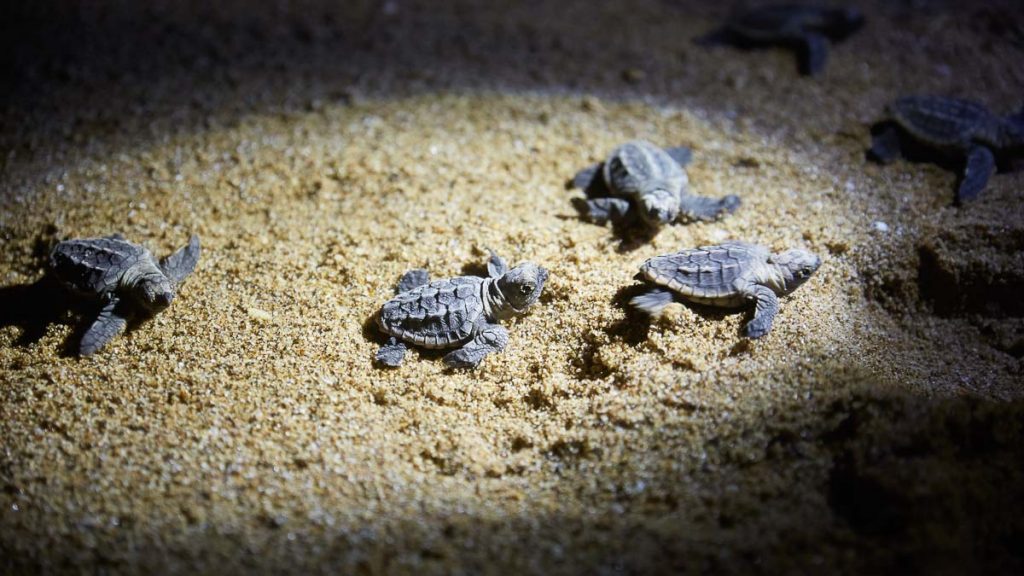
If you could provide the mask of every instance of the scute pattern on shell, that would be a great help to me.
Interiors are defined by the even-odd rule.
[[[640,194],[643,190],[643,186],[652,181],[664,182],[670,191],[676,192],[687,183],[687,175],[677,162],[661,149],[642,141],[623,144],[611,154],[605,166],[607,183],[619,194]]]
[[[967,142],[978,127],[989,118],[989,111],[979,103],[967,100],[939,97],[906,97],[893,102],[891,109],[894,119],[915,136],[927,142],[939,145],[956,145]]]
[[[694,296],[711,299],[721,298],[728,299],[736,295],[734,282],[749,269],[751,262],[767,260],[769,254],[765,248],[750,244],[732,243],[719,246],[707,246],[652,258],[641,267],[641,272],[645,278],[656,284],[664,286],[685,296]]]
[[[67,241],[58,244],[51,255],[51,267],[58,280],[77,292],[92,294],[102,294],[116,287],[122,274],[140,260],[145,253],[145,249],[122,239],[108,237],[106,238]]]
[[[445,348],[464,342],[472,336],[473,327],[484,313],[481,291],[484,278],[466,276],[434,281],[427,285],[399,294],[384,304],[378,322],[381,329],[390,335],[427,348]]]

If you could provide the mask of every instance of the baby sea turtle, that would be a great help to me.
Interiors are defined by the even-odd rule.
[[[582,170],[573,178],[573,186],[583,189],[592,197],[586,203],[586,217],[596,223],[603,224],[609,220],[615,223],[626,223],[637,220],[652,230],[679,220],[713,220],[736,209],[740,203],[738,196],[730,195],[717,199],[691,194],[688,189],[688,177],[684,168],[690,161],[692,153],[688,148],[682,147],[663,149],[645,141],[638,140],[625,143],[614,150],[605,161]]]
[[[377,361],[386,366],[395,367],[400,366],[406,351],[406,342],[431,349],[459,347],[443,357],[445,364],[457,368],[474,368],[490,353],[503,350],[508,343],[508,332],[498,321],[526,312],[538,299],[548,276],[547,270],[529,261],[509,270],[504,260],[492,252],[487,266],[489,277],[464,276],[430,282],[428,272],[422,269],[411,270],[402,277],[397,288],[397,295],[383,305],[377,320],[380,329],[392,337],[376,354]]]
[[[888,120],[879,123],[873,130],[872,146],[867,155],[873,159],[885,164],[903,155],[920,155],[932,161],[950,162],[963,168],[956,196],[957,203],[973,199],[984,189],[997,164],[997,156],[1004,158],[1024,155],[1024,111],[1007,117],[996,116],[980,103],[969,100],[937,96],[913,96],[898,99],[887,107]],[[921,150],[914,151],[915,145]]]
[[[630,300],[633,306],[653,316],[659,315],[666,306],[673,301],[673,292],[690,302],[720,307],[742,307],[754,304],[756,308],[754,317],[745,327],[746,336],[758,339],[770,330],[779,305],[777,296],[787,295],[804,283],[818,268],[821,262],[818,256],[804,250],[795,249],[773,255],[767,247],[745,242],[732,241],[719,245],[686,250],[649,259],[640,268],[640,278],[669,290],[657,288]]]
[[[145,247],[129,242],[120,233],[105,237],[69,240],[58,243],[51,252],[49,264],[51,274],[64,286],[77,295],[100,301],[102,305],[99,315],[82,337],[78,352],[83,357],[95,353],[126,328],[128,321],[137,314],[153,315],[167,308],[175,296],[177,286],[195,269],[200,253],[199,236],[192,235],[187,246],[158,261]]]
[[[854,7],[834,8],[797,4],[782,4],[756,7],[737,13],[731,17],[720,31],[705,39],[705,43],[726,42],[742,47],[777,46],[791,47],[798,51],[800,67],[803,74],[816,75],[823,70],[827,61],[829,43],[843,40],[862,26],[864,21],[862,13]]]

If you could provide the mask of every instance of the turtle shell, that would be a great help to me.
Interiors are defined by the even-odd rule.
[[[124,273],[146,255],[146,249],[117,236],[70,240],[58,243],[50,254],[50,268],[54,276],[69,289],[82,294],[100,296],[117,288],[120,280]]]
[[[672,192],[679,192],[687,183],[688,179],[686,173],[678,163],[662,149],[648,142],[642,141],[633,141],[624,144],[614,150],[604,164],[604,177],[607,184],[615,193],[625,196],[635,196],[650,190],[655,186],[660,185]]]
[[[641,266],[641,274],[646,280],[669,289],[691,299],[722,305],[738,305],[744,301],[735,288],[736,281],[749,271],[755,264],[767,261],[770,253],[766,247],[742,242],[732,242],[714,246],[706,246],[651,258]]]
[[[968,100],[935,96],[916,96],[898,99],[890,105],[890,115],[905,130],[918,140],[940,147],[964,147],[978,134],[984,131],[991,118],[989,111],[980,103]]]
[[[467,276],[435,281],[399,294],[384,304],[378,318],[378,324],[383,331],[402,340],[428,348],[444,348],[458,345],[472,338],[474,328],[484,314],[482,295],[484,278]]]

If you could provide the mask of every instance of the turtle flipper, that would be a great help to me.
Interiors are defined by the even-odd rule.
[[[189,243],[184,247],[160,260],[159,265],[160,269],[174,285],[178,285],[194,270],[199,258],[201,252],[199,237],[194,234],[190,237]]]
[[[988,181],[995,169],[995,159],[993,153],[985,146],[974,146],[969,150],[965,169],[958,188],[956,200],[958,204],[975,199],[986,186]]]
[[[872,145],[867,154],[870,159],[883,164],[889,163],[899,158],[902,154],[901,139],[899,129],[895,126],[890,124],[873,131],[872,140]]]
[[[799,54],[801,73],[806,75],[815,76],[819,75],[824,69],[827,62],[829,42],[826,36],[815,33],[807,33],[800,39]]]
[[[111,295],[107,299],[97,318],[91,325],[82,337],[79,347],[79,356],[90,356],[99,350],[115,337],[123,332],[127,326],[127,318],[116,309],[120,301],[116,296]]]
[[[488,275],[492,278],[499,278],[507,272],[508,266],[504,259],[492,250],[488,249],[490,254],[487,265]]]
[[[686,167],[692,160],[692,151],[689,147],[672,147],[663,149],[665,152],[682,167]]]
[[[605,198],[595,198],[586,202],[586,215],[587,219],[594,223],[603,225],[610,220],[616,222],[625,220],[629,215],[631,211],[630,203],[626,199],[607,197]]]
[[[720,27],[694,39],[693,44],[698,46],[709,47],[738,44],[739,40],[733,32],[726,27]]]
[[[402,342],[393,337],[379,349],[374,358],[381,364],[388,367],[397,367],[401,365],[408,347]]]
[[[501,351],[506,347],[509,337],[508,331],[502,326],[495,324],[489,324],[472,340],[460,348],[445,355],[443,360],[451,368],[476,368],[487,354]]]
[[[636,296],[629,301],[631,305],[641,311],[646,313],[651,316],[656,317],[660,315],[666,307],[674,301],[674,296],[670,291],[662,289],[654,289],[643,294]]]
[[[596,184],[598,180],[603,180],[600,174],[603,163],[597,163],[580,170],[573,178],[571,182],[572,187],[583,190],[587,190]]]
[[[745,327],[745,335],[750,338],[754,339],[762,337],[770,331],[775,317],[779,309],[779,303],[776,295],[769,287],[758,285],[754,287],[754,294],[756,298],[756,307],[754,317]]]
[[[406,272],[399,281],[396,288],[396,294],[400,294],[424,285],[428,284],[430,279],[428,270],[423,269],[414,269]]]
[[[726,214],[732,213],[740,206],[741,201],[737,195],[727,195],[719,199],[684,193],[680,200],[680,214],[679,219],[683,221],[714,221]]]

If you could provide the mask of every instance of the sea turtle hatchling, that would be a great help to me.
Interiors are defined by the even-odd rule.
[[[615,223],[627,223],[637,219],[651,230],[679,220],[714,220],[725,214],[733,212],[740,204],[739,197],[730,194],[718,200],[689,193],[688,178],[684,168],[691,160],[691,151],[684,147],[663,149],[648,142],[638,140],[625,143],[614,150],[605,161],[582,170],[573,178],[573,186],[587,191],[593,197],[586,202],[586,217],[596,223],[603,224],[609,220]]]
[[[705,43],[726,42],[742,47],[773,46],[791,47],[797,50],[801,73],[814,76],[823,71],[827,61],[829,43],[843,40],[863,25],[864,17],[858,9],[850,7],[836,8],[798,4],[776,4],[756,7],[739,12],[730,17],[722,29],[704,40]]]
[[[915,145],[927,160],[948,161],[964,167],[956,193],[957,204],[976,198],[985,187],[997,164],[997,157],[1005,158],[1024,155],[1024,110],[1014,115],[1003,117],[996,116],[980,103],[969,100],[938,96],[911,96],[898,99],[887,107],[887,119],[873,127],[872,146],[868,153],[869,157],[882,163],[887,163],[914,150]]]
[[[49,272],[65,287],[74,294],[99,301],[102,305],[98,316],[84,334],[79,345],[79,354],[84,357],[95,353],[125,329],[129,320],[137,314],[153,315],[167,308],[175,297],[177,286],[195,269],[200,253],[199,237],[192,234],[189,244],[159,261],[145,247],[129,242],[120,233],[105,237],[69,240],[58,243],[50,253]]]
[[[508,342],[508,332],[498,321],[526,312],[540,297],[548,274],[547,270],[529,261],[510,269],[504,260],[492,252],[487,266],[489,277],[464,276],[430,282],[428,272],[422,269],[411,270],[402,277],[397,287],[397,295],[383,305],[377,319],[378,327],[391,337],[376,353],[376,360],[385,366],[396,367],[400,365],[407,349],[406,342],[430,349],[458,348],[444,356],[444,363],[453,368],[476,368],[487,354],[503,350]]]
[[[819,267],[821,262],[818,256],[804,250],[796,249],[774,254],[765,246],[744,242],[732,241],[718,245],[690,249],[649,259],[640,267],[640,278],[660,287],[633,298],[630,302],[633,306],[655,317],[672,301],[675,293],[690,302],[728,308],[737,308],[753,304],[756,310],[753,319],[745,326],[745,335],[751,338],[759,338],[768,332],[779,309],[778,296],[787,295],[804,283]]]

